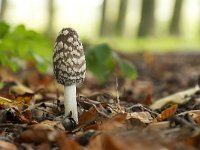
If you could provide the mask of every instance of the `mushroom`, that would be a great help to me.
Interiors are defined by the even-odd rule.
[[[53,63],[54,74],[56,79],[58,83],[64,85],[64,96],[65,116],[66,116],[72,117],[78,124],[78,114],[77,110],[76,93],[76,86],[79,86],[84,81],[86,70],[86,64],[84,52],[82,44],[77,33],[74,29],[70,28],[63,28],[59,33],[59,34],[56,40],[54,48]]]

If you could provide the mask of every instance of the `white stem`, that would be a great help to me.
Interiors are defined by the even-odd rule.
[[[68,86],[64,86],[64,100],[65,112],[65,116],[67,116],[71,113],[70,112],[72,113],[72,117],[76,122],[77,124],[78,122],[78,114],[77,109],[76,94],[76,85],[74,84],[75,85]]]

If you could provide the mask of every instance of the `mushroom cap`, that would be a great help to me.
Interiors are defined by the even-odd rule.
[[[74,29],[70,28],[63,28],[59,33],[59,34],[56,40],[54,48],[53,63],[53,68],[55,76],[57,82],[65,86],[69,86],[74,84],[78,85],[82,83],[84,81],[86,70],[86,64],[84,52],[82,44],[77,33]]]

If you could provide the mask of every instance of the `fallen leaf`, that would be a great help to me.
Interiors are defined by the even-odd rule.
[[[113,116],[111,120],[119,123],[125,123],[127,117],[127,113],[120,113],[116,114],[115,116]]]
[[[79,123],[78,126],[80,126],[88,123],[95,120],[97,117],[97,110],[93,107],[91,107],[88,111],[84,111],[80,117],[79,119]]]
[[[37,124],[32,125],[31,128],[37,130],[46,130],[50,131],[59,130],[64,131],[65,130],[64,127],[63,127],[61,122],[59,121],[54,121],[47,120],[43,121]]]
[[[33,98],[34,94],[32,93],[26,93],[22,95],[18,95],[15,99],[18,104],[26,105],[30,105],[30,102]]]
[[[30,143],[35,142],[33,143],[38,143],[47,142],[48,140],[48,135],[50,131],[51,130],[47,130],[41,129],[42,130],[36,129],[30,129],[26,130],[20,134],[19,140],[23,142]]]
[[[38,150],[50,150],[51,149],[50,144],[49,142],[46,142],[42,143],[35,148]]]
[[[171,118],[176,112],[178,106],[179,105],[175,104],[170,107],[161,112],[160,117],[161,122],[163,120],[165,120]]]
[[[132,112],[127,114],[127,119],[133,118],[138,119],[142,122],[145,123],[151,123],[153,119],[150,113],[146,111],[142,112]]]
[[[107,113],[106,115],[105,109],[107,106],[107,104],[106,103],[103,103],[95,105],[88,110],[89,111],[84,111],[80,117],[79,119],[79,123],[78,126],[85,125],[91,122],[96,120],[99,116],[103,116],[104,115],[108,117],[109,117]]]
[[[25,93],[24,95],[20,95],[16,97],[12,97],[15,99],[10,99],[0,96],[0,105],[16,106],[21,109],[22,107],[23,109],[25,105],[26,108],[29,104],[30,106],[30,101],[31,101],[34,95],[35,94],[29,93]]]
[[[194,87],[196,88],[187,89],[189,90],[182,91],[166,97],[162,98],[158,100],[154,100],[156,101],[149,107],[152,109],[158,109],[163,107],[164,105],[172,103],[175,104],[182,104],[190,100],[190,96],[197,92],[198,90],[199,92],[199,87]]]
[[[88,150],[130,150],[133,149],[129,146],[131,145],[126,145],[128,144],[118,138],[114,137],[116,136],[106,134],[102,134],[100,135],[99,135],[94,138],[90,142],[88,148]]]
[[[147,94],[147,95],[143,103],[148,106],[152,104],[153,103],[152,99],[152,95],[151,94]]]
[[[58,144],[59,148],[59,150],[67,150],[65,149],[70,150],[83,150],[83,148],[74,140],[69,137],[64,133],[63,132],[58,134],[57,134],[55,138],[55,142]]]
[[[26,93],[34,93],[31,89],[21,84],[22,83],[17,83],[17,84],[10,87],[10,92],[15,94],[16,95],[22,95]]]
[[[32,114],[31,110],[27,109],[25,110],[21,113],[23,116],[29,120],[32,120]]]
[[[0,96],[0,104],[3,105],[15,105],[15,102],[13,100]]]
[[[0,149],[3,150],[17,150],[17,148],[14,144],[4,141],[0,140]]]
[[[199,116],[195,118],[194,119],[199,126],[200,124],[200,116]]]

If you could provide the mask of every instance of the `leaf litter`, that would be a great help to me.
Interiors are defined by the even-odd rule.
[[[2,86],[0,92],[0,149],[12,150],[21,149],[59,149],[80,150],[84,149],[93,150],[123,150],[145,149],[144,150],[166,149],[174,150],[187,149],[191,150],[200,149],[200,91],[195,85],[191,86],[191,75],[182,76],[183,79],[179,79],[179,73],[192,68],[196,69],[198,62],[186,62],[191,60],[184,56],[184,64],[177,60],[175,56],[183,54],[153,55],[136,54],[132,56],[123,56],[132,61],[133,57],[137,68],[139,76],[137,80],[131,81],[118,76],[116,86],[116,74],[111,77],[105,85],[97,85],[93,76],[90,80],[91,75],[89,74],[82,88],[78,89],[77,102],[78,102],[79,124],[76,125],[75,121],[69,117],[64,118],[63,89],[53,79],[52,75],[38,73],[34,69],[34,79],[24,76],[21,78],[6,71],[1,71],[1,80]],[[179,66],[179,71],[174,72],[174,65]],[[167,59],[173,60],[173,65]],[[152,71],[148,68],[156,68]],[[2,72],[6,72],[6,78]]]

